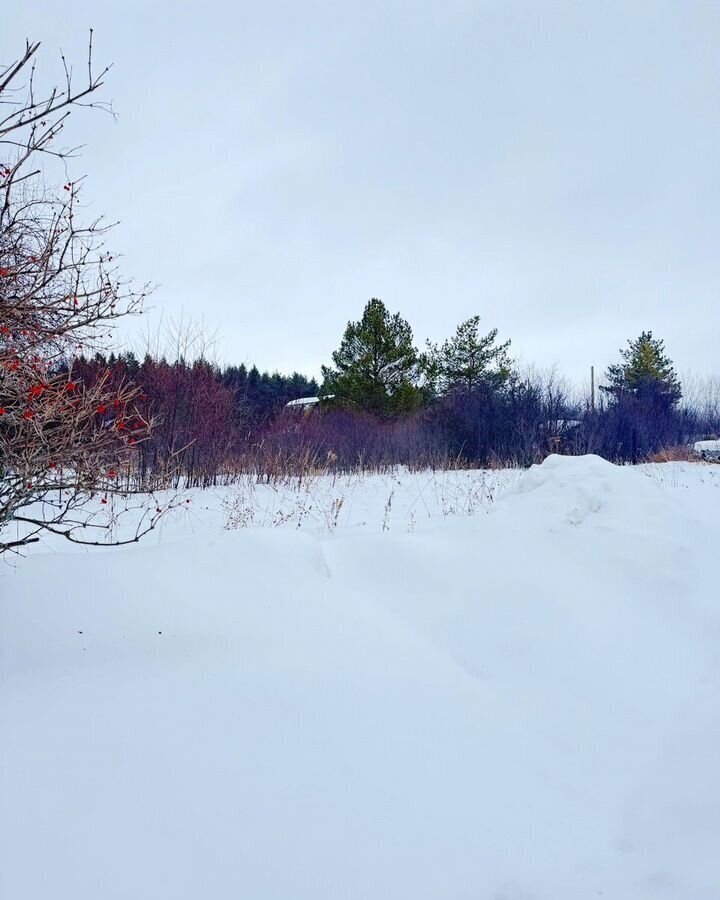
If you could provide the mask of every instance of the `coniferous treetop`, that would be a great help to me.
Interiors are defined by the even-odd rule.
[[[642,400],[663,402],[671,406],[677,405],[682,396],[681,385],[672,362],[665,352],[664,341],[653,337],[652,331],[643,331],[638,338],[628,341],[628,346],[620,351],[621,361],[608,367],[606,374],[607,384],[600,387],[604,392],[616,400],[626,397],[634,397]]]
[[[378,413],[405,412],[417,407],[423,399],[418,387],[419,369],[419,356],[413,342],[413,334],[409,323],[397,313],[391,314],[381,299],[373,298],[366,304],[361,320],[348,322],[339,349],[332,354],[333,366],[322,369],[324,379],[323,392],[335,394],[361,407]]]
[[[424,359],[424,367],[434,391],[442,395],[455,388],[470,391],[482,383],[498,388],[505,384],[511,376],[511,361],[508,354],[510,340],[497,345],[498,329],[493,329],[484,336],[479,333],[480,317],[476,315],[463,322],[457,327],[455,335],[439,346],[428,342],[428,349]]]

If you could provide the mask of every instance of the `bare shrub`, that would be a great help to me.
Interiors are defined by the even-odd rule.
[[[139,390],[127,382],[115,382],[106,371],[90,386],[75,377],[74,361],[78,354],[103,345],[116,319],[138,309],[145,291],[135,292],[120,278],[113,255],[104,247],[107,227],[101,218],[83,223],[81,205],[82,181],[67,180],[67,162],[74,152],[58,145],[69,116],[75,108],[105,106],[94,99],[108,70],[94,71],[91,33],[87,63],[87,81],[77,87],[63,56],[64,84],[42,92],[35,83],[34,68],[39,43],[28,43],[20,57],[0,73],[0,256],[0,531],[12,521],[27,526],[17,538],[0,542],[0,552],[38,539],[38,531],[50,530],[80,542],[86,542],[76,529],[77,521],[70,516],[93,491],[118,492],[121,472],[129,465],[137,445],[147,437],[152,423],[138,408]],[[59,164],[65,180],[57,190],[48,185],[51,164]],[[42,515],[29,509],[41,500],[47,507]]]
[[[649,454],[647,461],[651,463],[659,463],[683,461],[686,462],[696,462],[700,461],[699,455],[693,451],[691,446],[687,445],[678,445],[676,446],[662,448],[654,453]]]

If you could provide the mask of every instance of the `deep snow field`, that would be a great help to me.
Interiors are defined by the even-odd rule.
[[[554,457],[528,471],[432,473],[308,480],[299,486],[246,485],[180,495],[179,506],[140,545],[87,552],[52,538],[0,567],[0,895],[3,900],[586,900],[719,900],[720,890],[720,466],[678,463],[619,469],[595,457]]]

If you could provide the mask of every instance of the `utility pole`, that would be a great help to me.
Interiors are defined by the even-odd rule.
[[[595,381],[594,366],[591,366],[591,409],[594,413],[595,409]]]

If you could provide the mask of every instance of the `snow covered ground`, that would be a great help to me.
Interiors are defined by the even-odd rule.
[[[251,485],[191,494],[140,547],[86,552],[50,540],[0,572],[0,897],[15,900],[581,900],[585,898],[715,900],[720,896],[720,595],[720,466],[678,463],[619,469],[595,457],[553,458],[527,472],[449,473],[313,480],[298,489]]]

